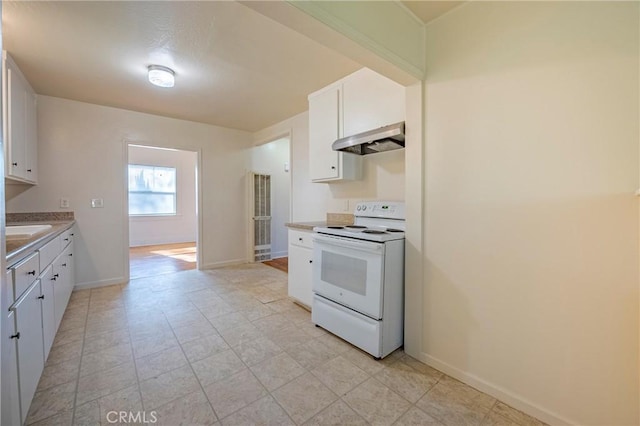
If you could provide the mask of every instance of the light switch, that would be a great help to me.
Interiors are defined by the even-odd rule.
[[[69,208],[70,206],[69,199],[67,198],[61,198],[60,201],[60,208]]]
[[[96,199],[92,199],[91,202],[91,207],[94,208],[102,208],[104,207],[102,198],[98,198]]]

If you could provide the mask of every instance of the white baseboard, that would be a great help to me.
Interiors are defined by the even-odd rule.
[[[200,265],[199,269],[201,270],[221,268],[221,267],[230,266],[248,263],[246,259],[234,259],[230,260],[210,263],[202,265]]]
[[[288,251],[282,251],[280,252],[273,252],[271,257],[274,259],[286,257],[288,256]]]
[[[73,290],[78,290],[95,288],[108,286],[118,284],[122,284],[127,282],[124,277],[118,277],[120,278],[115,278],[97,281],[80,283],[76,283]]]
[[[503,402],[550,425],[574,425],[579,423],[569,420],[559,415],[543,408],[531,402],[526,399],[507,390],[491,383],[473,374],[469,373],[422,352],[420,355],[420,360],[428,365],[477,389],[485,393],[490,395]]]

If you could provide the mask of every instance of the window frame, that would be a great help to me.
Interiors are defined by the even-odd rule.
[[[128,217],[133,218],[156,217],[160,218],[165,217],[175,217],[179,215],[178,206],[178,168],[173,166],[167,166],[154,164],[132,163],[128,163],[127,172],[127,203]],[[154,169],[158,168],[167,169],[172,169],[174,172],[175,188],[174,192],[141,191],[132,191],[129,187],[129,179],[131,166],[145,167]],[[140,214],[131,213],[130,195],[131,193],[138,194],[150,194],[173,195],[174,206],[173,213],[138,213]]]

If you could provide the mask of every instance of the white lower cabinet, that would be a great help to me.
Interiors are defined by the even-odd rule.
[[[0,422],[3,425],[21,425],[21,416],[19,386],[18,377],[17,352],[17,334],[15,322],[15,315],[12,310],[7,317],[7,327],[4,333],[1,344],[3,348],[2,367],[2,416]]]
[[[17,263],[7,271],[6,277],[8,286],[16,289],[15,300],[9,309],[9,315],[3,330],[2,351],[2,393],[2,405],[0,425],[20,425],[24,423],[58,328],[64,313],[75,283],[72,231],[66,231],[53,240],[31,255],[25,258],[40,260],[39,268],[23,261]],[[20,284],[33,274],[27,274],[36,269],[42,271],[26,290],[21,292],[21,285],[16,286],[16,276]]]
[[[44,358],[46,361],[54,339],[58,322],[56,321],[55,310],[55,283],[53,275],[53,268],[50,264],[40,276],[41,283],[42,297],[41,301],[42,305],[42,322],[44,349]]]
[[[44,350],[42,324],[42,313],[40,283],[38,279],[13,307],[15,319],[17,346],[18,370],[22,419],[26,419],[27,412],[36,390],[44,365]]]
[[[293,230],[289,230],[289,240],[288,253],[289,257],[288,264],[288,295],[292,298],[308,307],[312,306],[312,271],[313,251],[312,232],[308,231]]]
[[[54,289],[54,306],[59,307],[66,306],[67,296],[66,270],[62,266],[64,258],[60,254],[53,263],[52,272],[52,281]],[[64,309],[55,309],[54,307],[55,328],[58,329],[64,314]]]

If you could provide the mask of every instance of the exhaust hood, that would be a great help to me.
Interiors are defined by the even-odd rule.
[[[364,155],[404,148],[405,146],[405,122],[401,122],[336,140],[332,145],[333,151],[342,151],[360,155]]]

